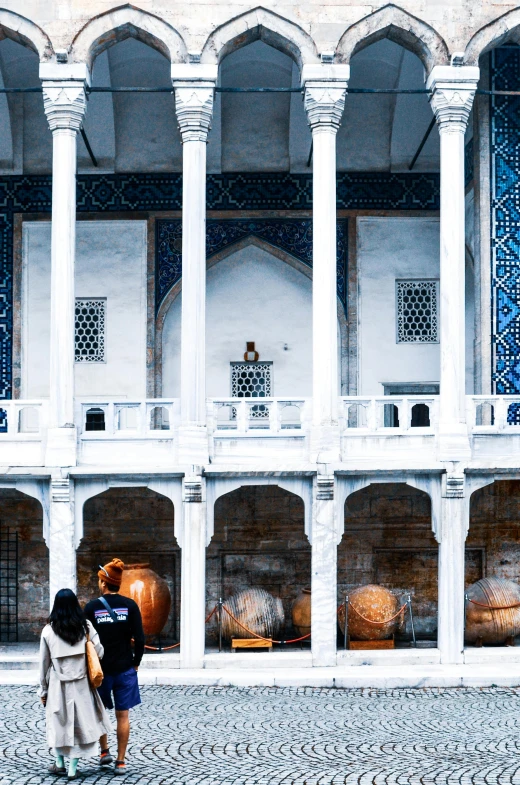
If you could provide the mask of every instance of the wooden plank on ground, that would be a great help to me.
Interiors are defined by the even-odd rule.
[[[271,650],[273,645],[271,640],[259,639],[254,638],[250,639],[242,638],[233,638],[231,642],[231,647],[232,651],[236,651],[237,648],[243,649],[258,648],[266,648]]]
[[[376,650],[395,649],[395,644],[393,638],[388,640],[362,641],[349,641],[349,648],[352,650]]]

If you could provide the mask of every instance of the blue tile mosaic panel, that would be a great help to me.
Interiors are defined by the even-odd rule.
[[[15,213],[51,213],[52,178],[47,175],[20,175],[0,177],[0,398],[10,398],[12,394],[13,222]],[[77,208],[79,212],[171,211],[182,209],[182,176],[174,173],[80,175],[77,184]],[[207,177],[207,203],[210,210],[295,210],[312,209],[312,174],[256,174],[212,174]],[[439,178],[438,174],[339,173],[338,180],[338,209],[439,209]],[[338,294],[346,303],[346,224],[338,225]],[[165,292],[180,271],[180,259],[174,250],[164,262],[163,277],[158,283],[158,292]],[[292,253],[303,253],[303,245],[294,240]],[[286,231],[284,242],[290,243],[290,230]],[[175,238],[169,238],[170,247],[175,248]]]
[[[249,237],[254,236],[290,254],[311,268],[312,264],[312,219],[274,219],[211,219],[207,221],[206,244],[206,255],[208,259],[220,252]],[[172,286],[180,280],[182,273],[182,225],[180,219],[157,219],[156,224],[156,311]],[[348,220],[339,220],[337,226],[337,294],[346,310],[347,300]]]
[[[497,394],[520,394],[520,101],[517,97],[493,96],[491,100],[491,159],[492,163],[491,190],[491,239],[492,375],[494,390]],[[491,90],[520,90],[520,47],[503,47],[491,51]]]

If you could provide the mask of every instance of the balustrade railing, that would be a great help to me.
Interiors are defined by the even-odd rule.
[[[409,432],[413,434],[430,433],[435,430],[438,419],[438,396],[427,396],[380,396],[374,397],[350,396],[341,398],[344,423],[344,432],[348,435],[364,434],[376,432],[380,435],[395,435]]]
[[[469,432],[478,433],[511,433],[520,432],[520,396],[480,395],[467,396],[467,420]]]
[[[308,404],[308,399],[300,398],[278,398],[213,398],[208,400],[208,421],[210,429],[214,434],[223,434],[231,432],[235,435],[242,435],[265,434],[272,435],[279,434],[287,435],[291,432],[303,432],[306,428]]]
[[[40,439],[43,429],[47,426],[48,410],[48,401],[37,399],[26,400],[22,399],[0,401],[0,436],[17,437],[24,439]]]
[[[177,399],[161,399],[134,401],[90,401],[80,400],[76,401],[77,411],[77,423],[82,439],[110,437],[120,439],[139,437],[143,438],[162,439],[173,438],[179,411],[179,404]]]

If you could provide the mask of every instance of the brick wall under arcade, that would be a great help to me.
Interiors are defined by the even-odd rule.
[[[498,481],[475,492],[471,497],[470,512],[470,525],[466,545],[467,549],[478,549],[482,552],[483,568],[483,575],[510,579],[520,583],[520,480]]]
[[[174,509],[171,500],[146,488],[113,488],[88,500],[84,507],[84,536],[77,553],[78,595],[82,604],[99,595],[97,584],[98,565],[106,563],[115,557],[121,558],[126,564],[149,562],[152,569],[167,581],[172,598],[172,606],[168,622],[163,631],[165,639],[179,639],[181,559],[180,551],[174,536]]]
[[[392,590],[400,598],[411,594],[417,638],[435,641],[437,636],[438,566],[438,546],[431,529],[431,501],[426,494],[406,484],[377,483],[348,496],[345,507],[345,532],[338,549],[338,605],[355,586],[373,583],[382,585]],[[468,544],[466,555],[466,582],[470,583],[481,577],[483,568],[483,553],[480,547]],[[412,636],[408,617],[403,637],[408,639]]]
[[[18,554],[17,565],[18,608],[18,637],[20,641],[32,641],[38,639],[49,612],[49,559],[48,550],[43,537],[43,515],[40,502],[16,490],[2,489],[0,493],[0,533],[4,543],[9,529],[11,537],[16,533]],[[1,638],[7,640],[4,636],[6,618],[2,612]],[[2,569],[3,591],[7,580],[5,569]],[[6,564],[2,558],[2,565]]]
[[[208,613],[220,596],[225,599],[249,587],[262,588],[283,600],[286,623],[285,629],[286,635],[292,633],[291,616],[292,603],[302,588],[311,586],[311,552],[309,543],[304,531],[304,505],[302,499],[276,486],[251,486],[244,487],[219,498],[215,505],[215,522],[214,535],[207,550],[207,587],[206,592]],[[207,630],[208,640],[216,640],[217,624],[209,623]]]

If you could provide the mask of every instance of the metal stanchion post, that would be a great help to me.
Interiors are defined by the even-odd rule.
[[[345,651],[348,647],[347,645],[348,639],[348,595],[345,595],[345,599],[344,603],[345,609],[344,635],[344,647]]]
[[[409,609],[413,644],[414,648],[417,648],[417,644],[416,640],[414,624],[412,606],[411,596],[409,594],[407,603]]]
[[[464,598],[464,613],[463,632],[464,636],[463,645],[464,647],[465,641],[466,621],[467,608],[468,602],[469,600],[468,595],[465,591]]]
[[[222,598],[219,598],[218,605],[218,621],[219,643],[219,652],[223,651],[222,650],[222,607],[223,603]]]

